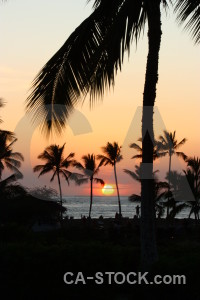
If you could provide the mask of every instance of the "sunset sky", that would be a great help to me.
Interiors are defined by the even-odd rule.
[[[42,152],[47,145],[54,143],[61,145],[66,142],[65,153],[76,152],[76,160],[80,160],[82,155],[89,153],[99,154],[102,146],[109,142],[117,141],[122,146],[124,159],[118,166],[120,189],[121,195],[128,195],[139,190],[138,185],[123,172],[124,168],[133,169],[136,161],[129,159],[136,153],[127,146],[132,142],[136,142],[141,134],[141,110],[147,52],[147,40],[145,32],[136,49],[133,44],[130,58],[125,61],[122,72],[118,74],[114,91],[107,92],[103,100],[98,100],[95,106],[91,111],[88,100],[76,107],[77,111],[71,118],[64,134],[60,137],[55,137],[48,141],[37,129],[31,127],[30,119],[24,119],[25,109],[25,100],[29,93],[32,81],[42,67],[62,45],[71,33],[91,12],[91,4],[86,6],[86,0],[41,0],[12,0],[0,5],[0,36],[1,40],[0,55],[0,97],[5,100],[6,106],[0,110],[0,115],[4,122],[0,128],[16,132],[18,140],[15,147],[15,151],[19,151],[26,157],[22,169],[24,176],[22,183],[28,187],[49,185],[50,174],[37,179],[37,174],[32,173],[32,167],[40,162],[37,159],[38,154]],[[200,78],[199,74],[200,66],[200,56],[199,46],[195,46],[190,36],[177,23],[171,9],[167,15],[163,12],[163,30],[159,69],[159,79],[157,90],[155,121],[155,130],[156,136],[162,134],[162,130],[176,131],[178,141],[185,137],[189,140],[180,150],[190,156],[200,156],[199,146],[200,142],[199,128],[200,110]],[[88,193],[87,185],[75,188],[73,184],[68,187],[63,180],[63,190],[66,195],[79,195]],[[113,169],[104,166],[98,175],[109,184],[114,184]],[[155,163],[155,169],[160,169],[160,176],[163,177],[168,167],[168,157]],[[181,169],[185,166],[181,161],[177,161],[173,157],[172,170],[176,167]],[[95,195],[102,195],[101,188],[96,186]],[[56,180],[52,186],[57,188]],[[87,128],[90,124],[91,131]]]

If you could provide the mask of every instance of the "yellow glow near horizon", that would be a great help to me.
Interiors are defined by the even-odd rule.
[[[102,193],[105,195],[112,195],[114,193],[114,189],[112,185],[105,184],[103,188],[102,189]]]

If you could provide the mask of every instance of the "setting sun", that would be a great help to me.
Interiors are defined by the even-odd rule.
[[[102,193],[105,195],[112,195],[114,193],[114,189],[112,185],[109,185],[108,184],[104,185],[104,187],[102,189]]]

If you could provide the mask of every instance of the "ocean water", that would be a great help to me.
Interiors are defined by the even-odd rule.
[[[93,199],[92,212],[91,214],[92,218],[98,218],[102,215],[105,218],[114,218],[117,211],[118,213],[118,201],[117,197],[113,196],[94,196]],[[67,208],[67,213],[65,214],[69,217],[73,217],[76,219],[81,218],[81,216],[88,216],[89,212],[90,199],[89,196],[64,196],[63,199],[63,206]],[[136,213],[136,209],[137,203],[130,202],[126,196],[120,196],[122,213],[123,217],[127,217],[132,218]],[[175,218],[188,218],[189,212],[189,208],[186,208],[180,212]],[[193,218],[193,216],[190,217]]]

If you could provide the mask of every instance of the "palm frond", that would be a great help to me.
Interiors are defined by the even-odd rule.
[[[179,204],[177,205],[170,211],[169,218],[173,218],[179,213],[186,207],[186,205],[184,202],[183,204]]]
[[[130,176],[135,180],[140,181],[141,179],[139,175],[140,174],[137,174],[134,172],[127,169],[124,169],[124,172]]]
[[[33,172],[37,172],[41,171],[44,167],[44,165],[37,165],[33,168]]]
[[[22,154],[18,152],[11,152],[11,155],[10,155],[13,159],[21,161],[24,161],[24,158]]]
[[[187,158],[187,154],[186,156],[183,152],[176,152],[176,154],[179,158],[180,156],[185,162]]]
[[[75,167],[78,169],[83,171],[84,170],[84,166],[79,162],[74,162],[73,165]]]
[[[69,178],[71,174],[71,172],[67,171],[68,172],[61,170],[60,169],[60,174],[64,177],[68,184],[69,186]]]
[[[17,167],[15,167],[12,163],[6,162],[5,161],[6,166],[9,170],[14,171],[15,174],[19,174],[17,175],[20,176],[22,179],[23,177],[23,175],[22,174]]]
[[[6,157],[4,161],[5,161],[5,164],[10,163],[8,164],[12,165],[17,168],[20,168],[21,164],[21,162],[15,159],[8,157]]]
[[[1,146],[3,142],[5,145],[7,141],[12,141],[16,142],[18,140],[15,138],[15,134],[13,132],[5,130],[0,130],[0,142]]]
[[[93,178],[94,182],[97,183],[101,184],[103,187],[105,183],[102,179],[98,178]]]
[[[176,149],[177,149],[181,146],[185,144],[187,140],[186,138],[185,138],[180,141],[182,142],[180,142],[176,145]]]
[[[76,162],[76,160],[71,159],[71,160],[68,158],[64,159],[61,163],[61,168],[69,168],[70,166],[74,166]]]
[[[71,175],[73,173],[65,169],[61,169],[60,171],[63,175],[64,174],[69,178]]]
[[[55,157],[46,150],[45,150],[40,154],[38,155],[38,159],[49,161],[52,161],[54,158]]]
[[[132,143],[132,145],[131,143],[129,147],[134,149],[139,152],[142,153],[142,149],[138,144],[134,143]]]
[[[102,41],[103,35],[100,22],[96,21],[98,15],[98,11],[94,11],[92,15],[84,21],[71,35],[65,43],[55,55],[50,59],[37,76],[33,83],[32,89],[34,89],[27,100],[27,112],[33,114],[33,119],[35,122],[39,118],[42,124],[41,130],[48,133],[53,127],[60,133],[69,115],[72,111],[78,99],[82,94],[83,98],[87,93],[89,89],[88,85],[91,83],[91,72],[90,67],[95,72],[95,65],[92,67],[90,62],[93,51],[97,48]]]
[[[57,173],[58,172],[54,171],[53,175],[50,180],[51,183],[54,179],[55,177],[55,176]]]
[[[93,171],[93,176],[98,174],[100,169],[99,165],[100,166],[101,166],[101,162],[100,162],[98,167]]]
[[[141,159],[142,158],[142,154],[137,154],[132,157],[130,158],[133,159]]]
[[[155,200],[157,202],[159,202],[161,199],[166,198],[166,192],[163,192],[158,195],[157,196]]]
[[[52,167],[51,166],[47,166],[45,165],[43,169],[41,171],[38,176],[39,177],[50,172],[51,170],[52,172]]]
[[[133,195],[129,196],[128,200],[132,202],[141,202],[141,196],[136,194],[131,194]]]
[[[168,151],[159,152],[159,149],[154,155],[155,158],[160,158],[165,157],[168,153]]]
[[[87,183],[88,183],[89,179],[90,178],[83,178],[75,180],[75,182],[77,185],[81,185]]]
[[[87,174],[90,176],[92,175],[89,175],[90,174],[94,173],[97,167],[96,164],[96,158],[94,154],[88,154],[83,156],[82,155],[82,159],[84,162],[84,170],[85,174]]]
[[[31,93],[27,100],[27,112],[32,114],[33,121],[40,121],[42,132],[49,133],[54,127],[59,134],[64,126],[65,122],[78,100],[85,97],[89,93],[92,104],[93,99],[104,94],[105,89],[109,88],[114,85],[116,72],[121,69],[124,57],[126,51],[130,52],[130,48],[133,38],[138,40],[146,21],[146,14],[144,6],[142,5],[143,1],[121,0],[100,1],[92,14],[72,33],[65,43],[60,49],[47,63],[39,73],[33,83]]]
[[[169,185],[168,182],[164,182],[160,181],[158,182],[156,182],[156,186],[158,190],[163,189],[169,189]]]
[[[190,31],[193,39],[194,39],[195,43],[199,43],[200,41],[200,0],[192,0],[194,1],[188,0],[176,0],[175,10],[178,14],[177,15],[177,19],[179,23],[179,24],[184,23],[185,23],[185,29]]]
[[[116,141],[112,143],[108,142],[106,146],[102,147],[102,151],[107,155],[103,156],[102,154],[102,159],[106,160],[105,161],[104,165],[110,164],[113,165],[117,162],[118,162],[123,159],[122,155],[121,154],[121,148]]]
[[[97,159],[100,160],[100,166],[105,165],[103,166],[109,165],[107,164],[113,165],[113,163],[110,158],[107,157],[103,155],[97,155]]]
[[[116,162],[120,162],[123,158],[123,157],[120,153],[117,157]]]
[[[75,180],[81,179],[85,176],[84,175],[79,173],[73,172],[72,171],[69,177],[70,177],[70,180],[77,181]]]
[[[74,158],[75,154],[76,153],[71,152],[66,158],[68,160]]]

